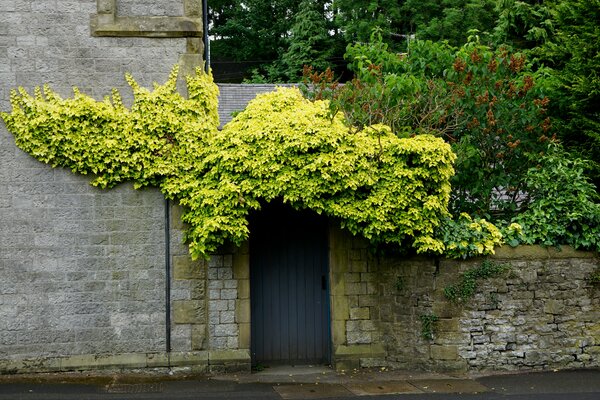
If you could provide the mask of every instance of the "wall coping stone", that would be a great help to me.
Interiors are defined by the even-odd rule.
[[[570,246],[552,247],[546,247],[538,245],[522,245],[517,247],[503,246],[495,248],[495,255],[492,255],[491,258],[500,259],[555,259],[578,258],[596,258],[599,256],[597,252],[591,251],[583,251],[577,250]]]

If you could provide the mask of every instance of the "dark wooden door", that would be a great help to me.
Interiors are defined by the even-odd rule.
[[[251,297],[251,349],[253,363],[266,365],[283,364],[330,364],[330,337],[328,283],[328,251],[326,219],[310,212],[299,212],[280,204],[269,204],[250,218],[250,275]]]

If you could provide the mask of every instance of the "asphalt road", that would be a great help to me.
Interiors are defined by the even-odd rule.
[[[294,389],[289,383],[279,385],[275,383],[242,383],[202,378],[182,380],[165,380],[149,378],[137,383],[113,383],[99,382],[82,384],[72,380],[51,382],[8,380],[0,380],[0,400],[8,399],[13,400],[110,400],[115,399],[126,400],[149,399],[180,400],[195,399],[201,400],[218,399],[294,399],[298,398],[307,399],[325,398],[333,400],[355,400],[360,397],[348,391],[348,395],[336,395],[337,391],[328,389],[346,390],[344,385],[332,385],[324,384],[319,387],[305,384],[303,392],[282,392],[283,387]],[[600,400],[600,370],[585,370],[490,376],[473,379],[473,382],[486,388],[487,392],[470,394],[450,393],[390,394],[373,396],[359,396],[364,399],[385,400],[438,400],[470,399],[541,400]],[[323,389],[323,391],[310,389],[311,388]]]

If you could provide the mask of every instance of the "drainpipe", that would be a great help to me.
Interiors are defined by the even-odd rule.
[[[208,20],[208,6],[207,4],[208,0],[202,0],[203,14],[202,12],[203,18],[203,38],[204,42],[205,60],[205,71],[208,72],[210,67],[210,44],[208,31],[209,27]]]
[[[171,343],[171,272],[170,239],[170,203],[168,199],[165,199],[165,273],[165,308],[166,312],[165,316],[166,318],[165,322],[166,328],[166,348],[169,370],[171,367],[170,361]]]

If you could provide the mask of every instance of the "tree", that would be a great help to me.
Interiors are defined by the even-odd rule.
[[[301,78],[303,66],[310,66],[317,70],[325,70],[332,65],[330,60],[334,53],[334,42],[325,15],[327,11],[325,2],[321,0],[302,0],[290,31],[289,45],[286,52],[282,56],[280,62],[275,64],[270,73],[271,77],[279,76],[288,81],[297,81]]]
[[[494,31],[494,39],[496,44],[504,44],[513,46],[519,49],[531,49],[544,43],[552,34],[553,24],[551,14],[551,3],[541,0],[498,0],[496,6],[496,10],[498,17]]]
[[[209,2],[210,29],[214,39],[211,43],[212,56],[216,59],[223,59],[256,62],[256,65],[268,64],[276,60],[287,47],[286,41],[289,35],[289,28],[298,9],[298,0],[256,0],[232,1],[216,0]]]
[[[454,45],[461,45],[466,43],[470,31],[476,31],[482,34],[492,32],[498,15],[495,9],[495,0],[446,0],[442,1],[432,0],[406,0],[403,9],[409,22],[408,32],[414,32],[419,39],[436,41],[445,40]]]
[[[588,159],[590,166],[587,173],[600,188],[600,0],[563,0],[556,3],[552,13],[556,31],[554,35],[540,50],[540,58],[553,68],[555,98],[560,99],[554,112],[557,117],[557,132],[567,148],[577,153],[582,157]]]
[[[335,21],[346,43],[364,42],[368,42],[372,31],[376,28],[381,30],[386,41],[390,42],[393,34],[403,33],[403,30],[397,28],[402,24],[402,11],[399,0],[334,0],[333,3],[335,15]]]
[[[445,137],[457,154],[456,173],[454,178],[451,205],[454,211],[506,220],[527,205],[525,174],[529,168],[535,165],[537,156],[546,150],[547,142],[555,140],[551,122],[547,114],[550,100],[544,93],[544,71],[533,72],[532,67],[525,54],[511,52],[505,48],[495,50],[473,41],[458,49],[443,44],[417,40],[411,43],[410,54],[399,54],[390,51],[380,37],[374,36],[374,43],[351,46],[347,50],[357,77],[333,94],[333,114],[341,112],[357,130],[374,123],[389,124],[397,135],[403,136],[427,133]]]

